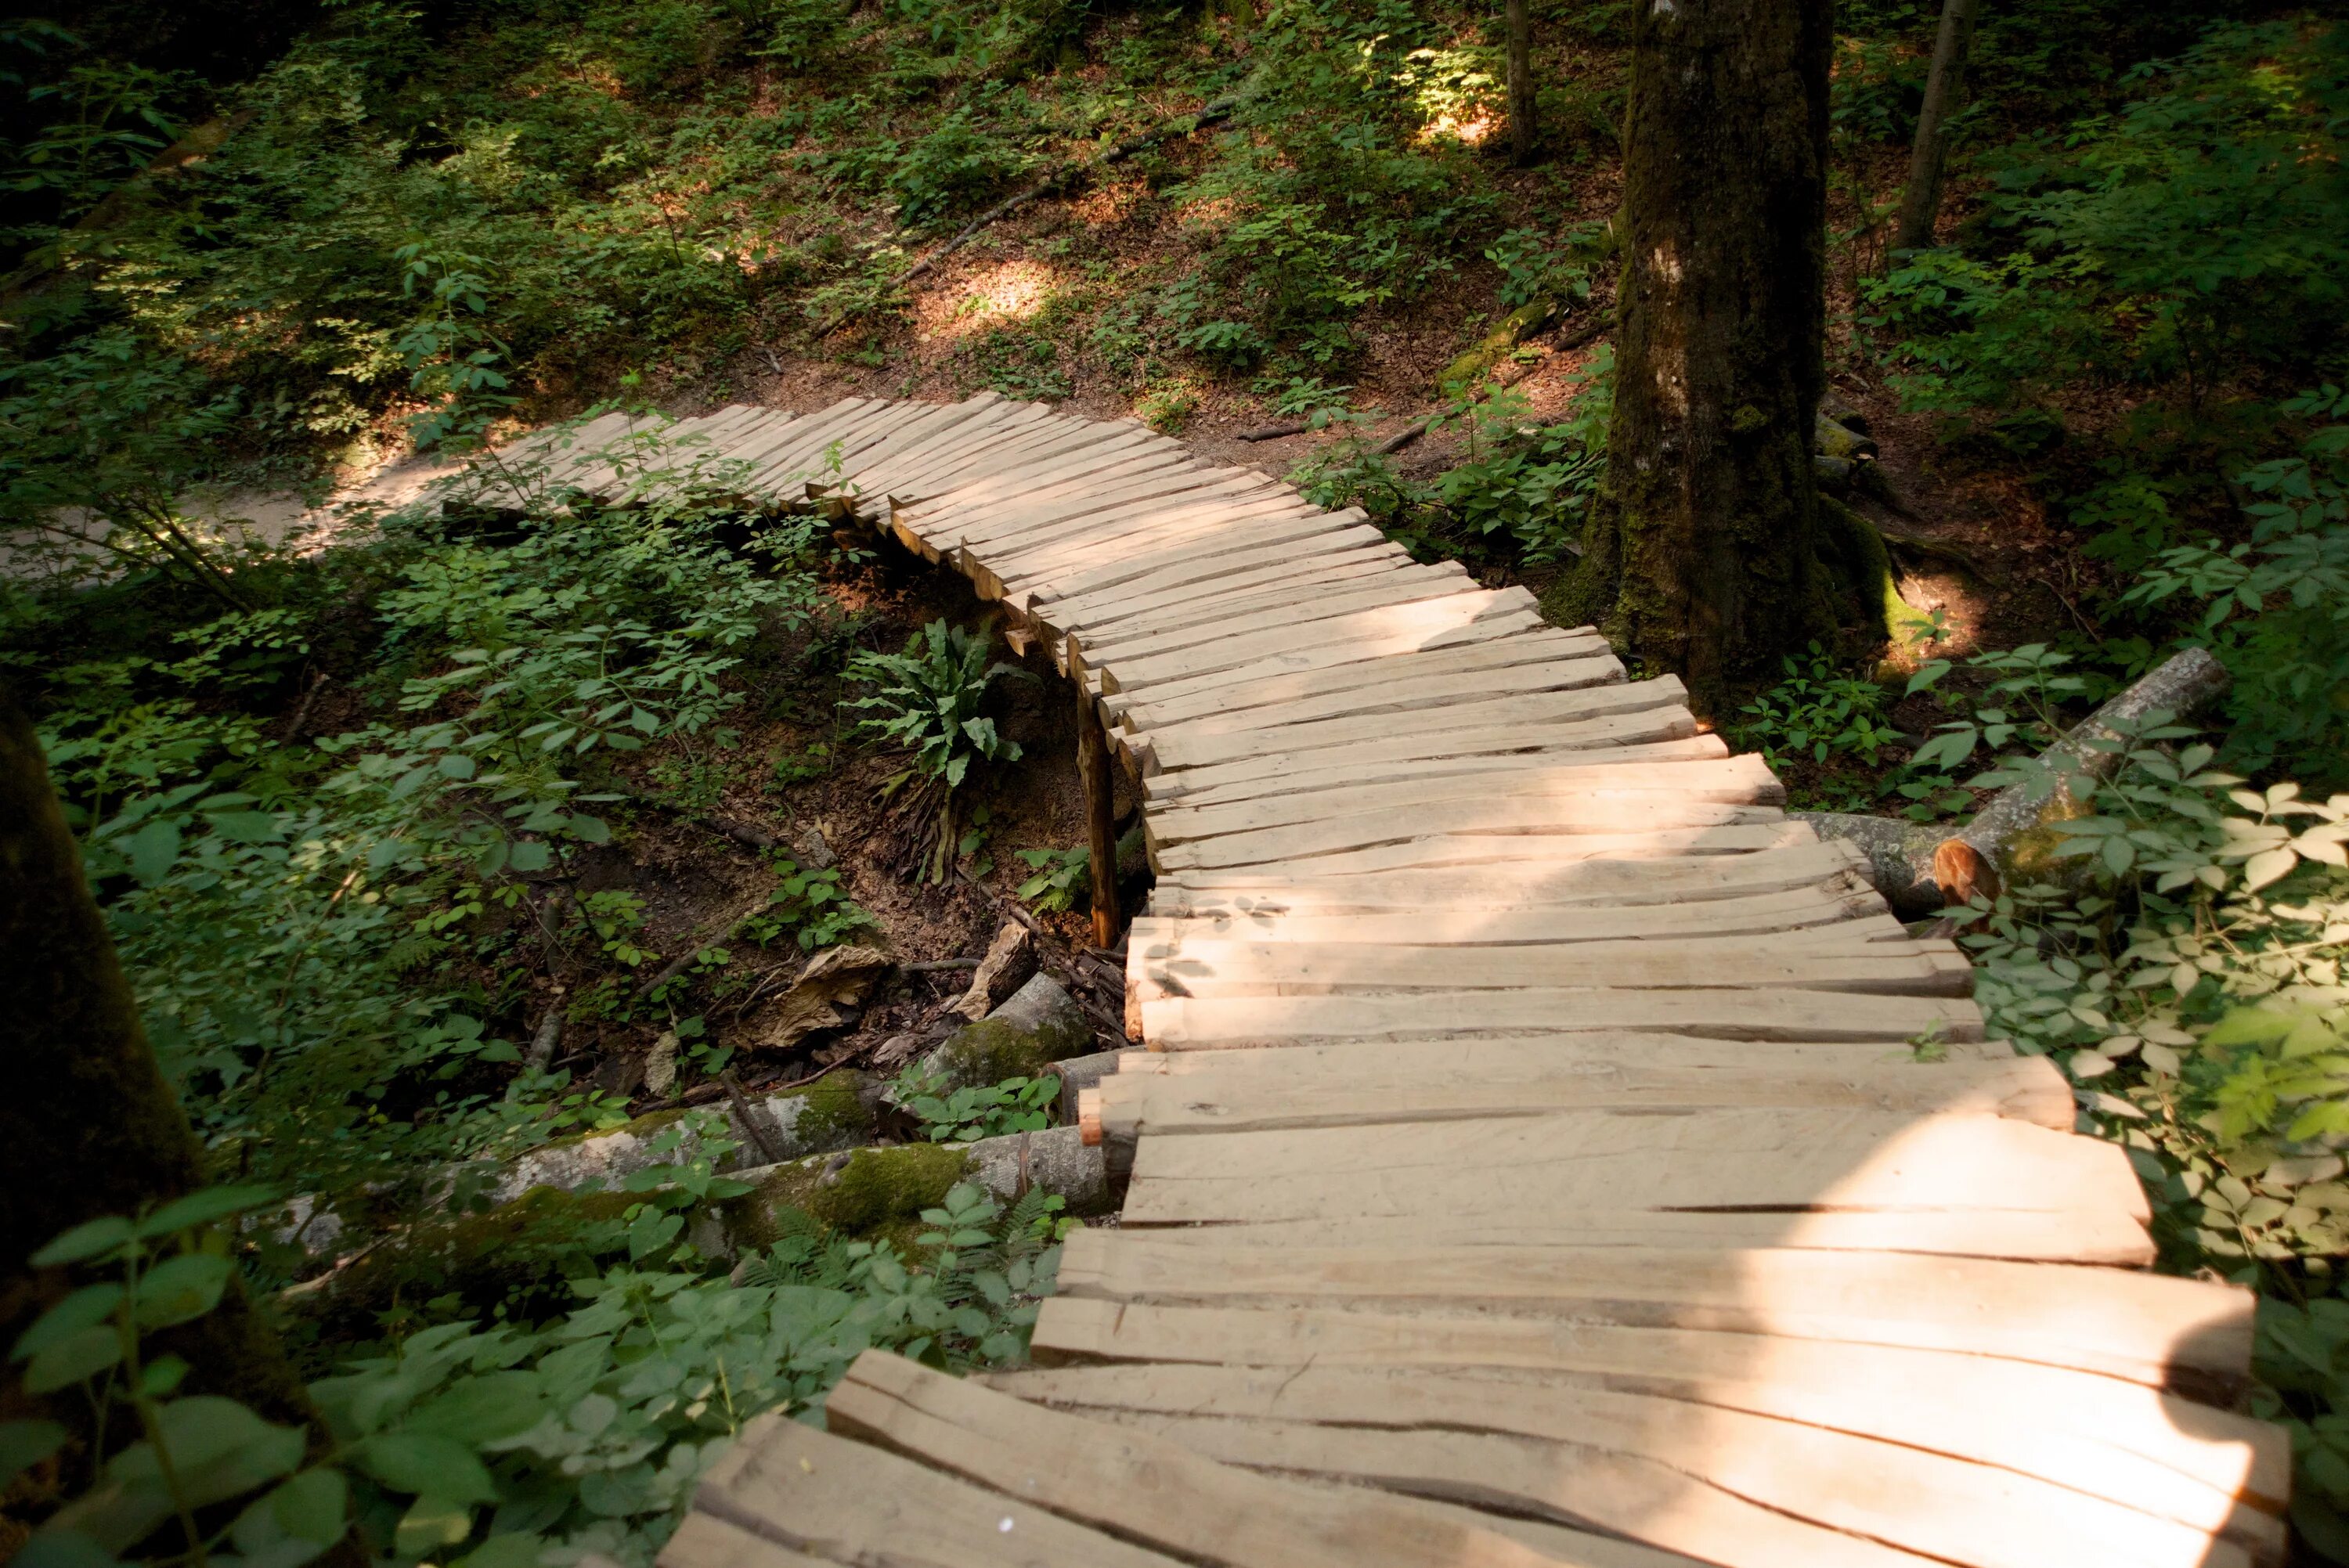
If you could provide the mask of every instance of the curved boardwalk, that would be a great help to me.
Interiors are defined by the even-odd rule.
[[[1771,772],[1695,728],[1673,678],[1632,682],[1595,633],[1546,626],[1523,589],[1484,590],[1454,565],[1416,565],[1353,512],[1326,513],[1253,471],[1210,467],[1136,424],[1091,422],[986,396],[951,406],[849,400],[807,417],[737,407],[673,430],[749,463],[757,492],[830,500],[961,571],[1050,643],[1143,774],[1157,890],[1127,944],[1134,1050],[1086,1106],[1128,1191],[1120,1224],[1075,1234],[1034,1335],[1036,1369],[963,1382],[871,1353],[830,1398],[826,1430],[765,1418],[719,1463],[663,1563],[670,1568],[797,1564],[1720,1564],[1733,1568],[2252,1564],[2281,1561],[2290,1455],[2281,1433],[2227,1411],[2248,1375],[2253,1300],[2241,1290],[2148,1274],[2147,1207],[2122,1148],[2074,1133],[2074,1098],[2056,1068],[1987,1041],[1958,950],[1906,937],[1840,847],[1785,818]]]

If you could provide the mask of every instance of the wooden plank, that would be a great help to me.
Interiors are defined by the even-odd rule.
[[[1403,1078],[1372,1065],[1352,1081],[1295,1082],[1244,1071],[1173,1076],[1114,1074],[1103,1078],[1087,1104],[1120,1168],[1137,1139],[1518,1118],[1586,1109],[1665,1111],[1732,1109],[1861,1109],[1893,1114],[2000,1115],[2068,1133],[2077,1113],[2062,1071],[2042,1058],[1971,1059],[1798,1069],[1737,1063],[1731,1048],[1719,1044],[1701,1067],[1669,1068],[1561,1052],[1545,1070],[1524,1065],[1506,1076]]]
[[[835,493],[846,500],[870,495],[877,499],[880,492],[868,487],[871,479],[912,455],[949,440],[968,441],[974,434],[988,427],[991,413],[1001,398],[990,392],[980,397],[950,404],[923,406],[923,412],[856,454]]]
[[[1057,534],[1035,538],[1016,550],[991,546],[986,557],[966,554],[965,568],[985,596],[1009,598],[1017,605],[1031,603],[1038,593],[1092,571],[1102,563],[1174,552],[1205,553],[1275,531],[1294,539],[1326,534],[1341,526],[1272,487],[1234,483],[1201,484],[1182,493],[1133,501],[1119,511],[1077,521]]]
[[[1628,1556],[1616,1542],[1594,1542],[1588,1552],[1558,1560],[1531,1550],[1498,1532],[1478,1528],[1379,1492],[1308,1490],[1223,1465],[1133,1427],[1087,1420],[1024,1401],[877,1351],[866,1351],[828,1398],[825,1414],[831,1427],[1124,1539],[1217,1568],[1282,1568],[1290,1563],[1350,1568],[1368,1561],[1404,1568],[1528,1568],[1556,1560],[1593,1565],[1681,1563],[1650,1552]]]
[[[1337,841],[1309,860],[1267,859],[1268,851],[1297,855],[1296,830],[1215,840],[1152,855],[1162,872],[1277,865],[1330,875],[1444,866],[1503,863],[1520,861],[1569,861],[1582,859],[1732,853],[1780,847],[1811,836],[1807,823],[1775,819],[1775,809],[1692,806],[1680,811],[1656,808],[1644,829],[1634,824],[1642,819],[1625,814],[1622,831],[1606,831],[1598,824],[1564,824],[1538,832],[1494,826],[1510,813],[1497,809],[1485,817],[1486,826],[1409,836],[1377,830],[1389,817],[1340,829],[1317,823],[1326,839],[1368,841],[1353,845]],[[1536,800],[1514,815],[1534,817],[1552,804]]]
[[[1553,945],[1459,948],[1381,944],[1191,941],[1171,956],[1136,953],[1133,975],[1145,1005],[1160,996],[1308,996],[1435,991],[1455,994],[1531,987],[1627,989],[1646,992],[1776,989],[1920,996],[1970,996],[1974,971],[1952,943],[1800,940],[1775,934],[1603,941]]]
[[[1094,447],[1120,433],[1113,428],[1052,416],[1038,422],[1011,439],[968,459],[943,466],[927,480],[914,487],[914,497],[899,509],[913,515],[910,521],[918,531],[928,519],[943,518],[971,499],[1004,493],[1018,483],[1018,475],[1043,469],[1050,461]]]
[[[1284,575],[1225,592],[1189,598],[1172,605],[1130,609],[1095,624],[1093,631],[1075,633],[1090,657],[1134,656],[1145,642],[1175,647],[1265,614],[1280,615],[1305,604],[1319,614],[1341,598],[1358,600],[1357,608],[1403,601],[1405,590],[1420,597],[1440,591],[1456,591],[1465,577],[1461,571],[1415,565],[1399,552],[1370,548],[1317,553],[1288,565]]]
[[[1559,1336],[1547,1354],[1506,1318],[1511,1332],[1477,1342],[1475,1351],[1537,1401],[1610,1388],[1854,1432],[2062,1480],[2080,1490],[2214,1529],[2241,1518],[2254,1536],[2272,1528],[2249,1515],[2277,1512],[2290,1485],[2290,1445],[2274,1428],[2152,1387],[2057,1367],[1931,1349],[1602,1325],[1594,1333]],[[1383,1380],[1402,1391],[1413,1383],[1454,1387],[1454,1424],[1475,1424],[1501,1377],[1473,1363],[1446,1367],[1441,1344],[1407,1346],[1390,1369],[1361,1353],[1425,1316],[1413,1314],[1206,1310],[1140,1306],[1135,1323],[1123,1322],[1116,1304],[1062,1298],[1047,1356],[1056,1361],[1112,1361],[989,1377],[989,1382],[1033,1399],[1096,1409],[1158,1408],[1185,1395],[1201,1414],[1260,1410],[1267,1388]],[[1231,1331],[1234,1367],[1201,1366],[1201,1330]],[[1516,1401],[1505,1400],[1493,1414],[1506,1422]]]
[[[1435,752],[1429,756],[1380,754],[1376,743],[1313,752],[1291,768],[1278,768],[1279,759],[1260,759],[1223,769],[1144,772],[1143,792],[1150,803],[1220,804],[1280,795],[1417,779],[1429,780],[1559,766],[1599,767],[1646,762],[1719,760],[1730,754],[1718,735],[1681,733],[1682,713],[1669,709],[1661,714],[1537,728],[1521,749],[1487,732],[1447,732],[1410,741],[1405,749]],[[1146,737],[1121,740],[1154,764]],[[1463,736],[1504,741],[1483,749],[1459,744]],[[1663,733],[1666,738],[1622,740],[1627,726],[1633,735]]]
[[[1214,1231],[1170,1233],[1082,1229],[1064,1243],[1057,1289],[1077,1297],[1197,1305],[1349,1305],[1564,1315],[1578,1322],[1692,1329],[1947,1352],[2067,1368],[2162,1388],[2182,1379],[2229,1391],[2251,1378],[2256,1295],[2240,1286],[2106,1268],[1899,1254],[1751,1250],[1397,1247],[1276,1249],[1224,1244]]]
[[[792,1550],[707,1514],[689,1513],[657,1556],[657,1568],[819,1568],[832,1560]],[[583,1562],[582,1568],[595,1568],[593,1562]]]
[[[1347,1084],[1427,1083],[1435,1094],[1477,1079],[1503,1080],[1543,1078],[1559,1069],[1601,1073],[1632,1067],[1687,1074],[1716,1068],[1814,1077],[1915,1066],[1928,1068],[1954,1062],[2039,1063],[2043,1058],[2016,1057],[2009,1041],[1953,1045],[1942,1062],[1919,1062],[1911,1046],[1881,1042],[1731,1041],[1644,1031],[1594,1032],[1295,1046],[1278,1049],[1233,1048],[1167,1052],[1132,1047],[1120,1052],[1120,1068],[1102,1084],[1142,1075],[1172,1078],[1205,1077],[1225,1083],[1262,1083],[1267,1096]]]
[[[2025,1470],[1751,1412],[1607,1388],[1518,1387],[1489,1377],[1396,1377],[1316,1367],[1286,1386],[1259,1371],[1168,1367],[1154,1404],[1127,1418],[1234,1462],[1314,1471],[1418,1493],[1534,1510],[1734,1563],[1805,1565],[1840,1548],[1839,1532],[1977,1568],[2249,1564],[2253,1557],[2241,1540],[2213,1538],[2235,1516],[2280,1553],[2281,1522],[2202,1491],[2191,1496],[2189,1521],[2153,1483],[2168,1478],[2149,1465],[2131,1469],[2145,1506],[2058,1483]],[[1726,1496],[1762,1514],[1704,1522]],[[1186,1408],[1164,1396],[1185,1382],[1195,1399]],[[1624,1488],[1626,1475],[1649,1477],[1644,1487]],[[1087,1414],[1115,1416],[1121,1407],[1091,1407]]]
[[[1036,619],[1062,632],[1095,629],[1174,607],[1228,600],[1288,582],[1320,580],[1316,574],[1361,571],[1408,561],[1409,556],[1375,529],[1357,524],[1320,537],[1316,550],[1303,556],[1277,546],[1262,552],[1261,562],[1218,573],[1203,565],[1193,570],[1211,574],[1188,577],[1176,583],[1145,578],[1141,585],[1089,596],[1040,603],[1032,612]]]
[[[1120,738],[1119,744],[1133,747],[1143,768],[1145,795],[1153,802],[1218,804],[1273,795],[1562,766],[1605,767],[1650,762],[1719,760],[1727,754],[1718,737],[1694,734],[1694,720],[1683,707],[1671,705],[1598,718],[1403,736],[1297,754],[1271,754],[1206,768],[1170,771],[1160,765],[1148,738]]]
[[[1110,442],[1089,448],[1048,468],[1008,477],[992,487],[1003,494],[957,500],[951,509],[925,520],[925,526],[943,537],[951,532],[960,545],[983,551],[990,546],[1011,551],[1040,535],[1049,537],[1064,525],[1133,503],[1211,482],[1217,471],[1180,449],[1153,440]]]
[[[1315,662],[1338,662],[1332,645],[1347,645],[1354,657],[1430,645],[1434,640],[1475,623],[1532,612],[1534,601],[1526,590],[1464,591],[1441,599],[1400,607],[1379,609],[1298,627],[1270,625],[1230,636],[1211,647],[1133,661],[1102,670],[1104,689],[1143,688],[1254,665],[1269,658],[1299,654]]]
[[[1494,776],[1471,775],[1272,797],[1219,805],[1171,803],[1149,813],[1152,841],[1167,846],[1223,834],[1305,825],[1323,816],[1347,816],[1442,800],[1551,798],[1631,800],[1668,795],[1690,801],[1775,806],[1784,804],[1785,789],[1760,757],[1750,754],[1718,760],[1578,767],[1568,763],[1517,769]]]
[[[1119,697],[1104,701],[1122,719],[1154,727],[1254,708],[1361,692],[1393,683],[1496,670],[1525,665],[1613,656],[1604,641],[1588,631],[1565,632],[1542,624],[1510,638],[1431,651],[1408,652],[1296,674],[1277,674],[1252,683],[1222,683],[1212,696],[1203,694],[1185,698],[1154,695],[1147,699]]]
[[[1134,921],[1129,952],[1144,949],[1175,954],[1187,940],[1474,947],[1720,936],[1829,927],[1865,939],[1899,939],[1907,934],[1870,890],[1840,892],[1807,886],[1692,903],[1647,903],[1623,907],[1553,906],[1536,909],[1453,909],[1429,905],[1408,913],[1316,915],[1262,906],[1245,912],[1230,910],[1188,917],[1151,914]]]
[[[1184,495],[1156,499],[1177,508],[1112,533],[1065,539],[1012,551],[992,552],[984,562],[989,574],[1006,595],[1028,594],[1083,577],[1106,563],[1177,554],[1195,559],[1211,557],[1246,542],[1278,535],[1294,542],[1350,529],[1354,521],[1322,513],[1272,486],[1235,482],[1227,490],[1204,484]]]
[[[1174,1568],[1175,1560],[1072,1522],[1039,1505],[953,1479],[911,1460],[770,1414],[754,1419],[717,1462],[694,1494],[695,1511],[826,1561],[864,1568],[882,1563],[950,1563],[958,1568]]]
[[[1163,880],[1151,894],[1151,913],[1178,918],[1409,913],[1434,910],[1526,910],[1690,903],[1815,888],[1831,896],[1856,898],[1870,910],[1883,907],[1866,878],[1859,851],[1848,843],[1809,839],[1756,853],[1685,859],[1598,858],[1566,863],[1521,862],[1493,869],[1402,872],[1375,876],[1315,877],[1289,868],[1192,872]]]
[[[867,495],[882,501],[910,502],[915,496],[925,493],[934,477],[950,473],[962,465],[998,450],[1044,427],[1050,414],[1040,406],[1008,401],[988,410],[967,432],[935,442],[886,462],[864,476]]]
[[[1007,419],[960,450],[947,450],[892,478],[885,490],[894,511],[909,515],[950,505],[955,493],[1004,471],[1040,460],[1068,448],[1077,437],[1076,425],[1039,407]]]
[[[1647,680],[1592,685],[1575,689],[1513,694],[1412,709],[1397,714],[1378,714],[1303,722],[1275,722],[1265,727],[1205,732],[1179,724],[1148,731],[1161,765],[1167,769],[1212,767],[1274,754],[1288,757],[1331,747],[1436,735],[1444,731],[1558,722],[1685,706],[1687,691],[1676,676],[1665,676]]]
[[[1509,599],[1457,625],[1424,633],[1406,628],[1375,634],[1354,627],[1317,645],[1251,658],[1244,664],[1190,676],[1142,682],[1104,676],[1099,684],[1104,696],[1130,696],[1136,700],[1192,696],[1222,686],[1249,684],[1268,678],[1374,660],[1395,655],[1435,650],[1498,639],[1547,629],[1538,614],[1517,599]]]
[[[1120,717],[1127,729],[1139,734],[1179,734],[1195,738],[1334,719],[1355,718],[1525,694],[1564,691],[1624,682],[1624,665],[1610,654],[1599,653],[1586,657],[1521,659],[1495,667],[1416,676],[1397,668],[1386,681],[1284,702],[1254,703],[1180,718],[1164,718],[1144,707],[1131,707]],[[1515,638],[1476,649],[1511,650]]]
[[[988,541],[1002,541],[1006,547],[1028,533],[1108,511],[1122,503],[1195,487],[1212,470],[1184,451],[1160,449],[1126,436],[1077,448],[1032,467],[1018,468],[977,486],[955,491],[946,502],[926,511],[919,523],[924,532],[945,548],[979,547]]]
[[[2151,1211],[2122,1148],[1992,1116],[1889,1114],[1871,1110],[1771,1108],[1657,1115],[1599,1109],[1476,1122],[1439,1122],[1145,1140],[1137,1150],[1123,1215],[1126,1224],[1244,1223],[1527,1210],[1634,1213],[1726,1209],[1779,1212],[1793,1223],[1806,1211],[1929,1213],[1954,1209],[2066,1216],[2118,1212],[2144,1223]]]
[[[1181,998],[1147,1003],[1143,1010],[1145,1037],[1155,1048],[1173,1050],[1280,1045],[1309,1040],[1454,1037],[1473,1035],[1642,1029],[1726,1039],[1901,1042],[1933,1036],[1966,1043],[1982,1038],[1980,1011],[1969,999],[1878,995],[1785,989],[1679,991],[1531,989],[1513,992],[1422,992],[1377,996]]]
[[[1232,624],[1300,625],[1477,589],[1476,582],[1454,562],[1432,567],[1393,566],[1365,583],[1290,586],[1266,592],[1243,605],[1232,605],[1228,621],[1211,612],[1194,611],[1161,621],[1114,625],[1093,636],[1078,638],[1089,663],[1113,663],[1149,659],[1223,640]]]
[[[1195,551],[1203,541],[1226,546],[1236,540],[1273,536],[1291,544],[1299,538],[1330,536],[1336,526],[1297,499],[1264,484],[1237,477],[1202,483],[1180,494],[1128,501],[1110,511],[1068,521],[1023,540],[1018,549],[991,545],[984,559],[972,558],[996,593],[1027,607],[1059,583],[1096,570],[1099,563]]]
[[[1064,569],[1049,590],[1037,589],[1038,599],[1073,599],[1152,580],[1168,570],[1197,568],[1209,571],[1237,560],[1254,565],[1262,556],[1244,553],[1285,545],[1297,539],[1345,532],[1360,525],[1360,513],[1309,511],[1273,522],[1215,529],[1220,549],[1201,551],[1193,541],[1180,540],[1164,546],[1106,559],[1083,570]],[[1212,521],[1213,508],[1198,509]]]
[[[773,438],[743,447],[731,454],[752,465],[753,477],[764,474],[779,458],[803,451],[821,450],[823,445],[855,428],[881,406],[878,401],[850,396],[794,421],[792,425],[773,434]]]

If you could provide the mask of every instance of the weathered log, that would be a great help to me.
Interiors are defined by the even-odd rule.
[[[2121,735],[2157,714],[2183,718],[2224,692],[2230,679],[2222,665],[2205,649],[2181,651],[2099,708],[2042,754],[2039,776],[2005,788],[1960,833],[1884,817],[1835,812],[1793,812],[1824,837],[1853,842],[1867,854],[1869,878],[1897,913],[1914,919],[1979,894],[1992,897],[2009,882],[2046,878],[2058,870],[2056,824],[2084,811],[2076,787],[2110,776],[2122,760]]]

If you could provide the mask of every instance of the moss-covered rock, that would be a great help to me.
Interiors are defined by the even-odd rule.
[[[323,1344],[365,1343],[381,1333],[380,1317],[396,1307],[434,1302],[436,1315],[491,1317],[498,1312],[521,1322],[558,1314],[577,1305],[568,1282],[573,1274],[592,1269],[590,1254],[617,1244],[623,1212],[643,1200],[637,1195],[615,1192],[575,1193],[542,1186],[486,1212],[458,1215],[434,1224],[417,1226],[333,1275],[327,1286],[286,1297],[301,1332]]]
[[[925,1059],[924,1068],[953,1088],[996,1084],[1012,1077],[1035,1077],[1056,1060],[1090,1052],[1093,1042],[1091,1023],[1065,989],[1048,975],[1038,975],[983,1020],[958,1029]]]
[[[878,1085],[865,1074],[853,1069],[838,1069],[786,1094],[766,1096],[750,1102],[751,1111],[777,1153],[786,1159],[803,1154],[848,1147],[870,1139],[876,1130],[874,1104]],[[736,1151],[735,1164],[761,1162],[756,1140],[746,1137],[738,1126],[735,1136],[751,1147]]]
[[[866,1148],[789,1161],[758,1172],[755,1191],[724,1204],[722,1216],[727,1238],[736,1248],[768,1246],[777,1236],[773,1215],[781,1209],[799,1209],[843,1233],[862,1236],[891,1233],[918,1221],[922,1209],[937,1206],[969,1168],[969,1154],[960,1146],[909,1144],[885,1148]]]

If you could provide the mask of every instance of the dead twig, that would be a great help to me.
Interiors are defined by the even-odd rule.
[[[1310,421],[1291,421],[1239,431],[1235,438],[1240,441],[1253,443],[1305,433],[1311,428]]]
[[[732,1071],[729,1069],[719,1074],[719,1081],[738,1118],[742,1123],[749,1137],[770,1164],[781,1164],[782,1157],[751,1114],[751,1109]]]

